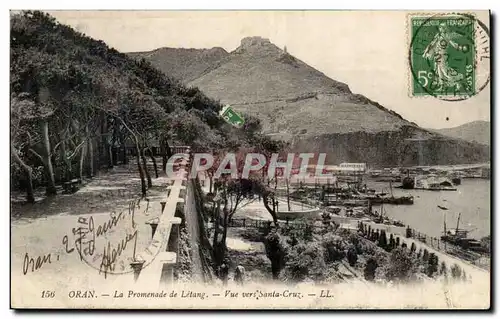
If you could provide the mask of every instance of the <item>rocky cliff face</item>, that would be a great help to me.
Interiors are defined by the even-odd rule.
[[[336,164],[344,162],[365,162],[374,167],[427,165],[462,164],[485,162],[489,160],[490,154],[489,147],[456,139],[445,138],[439,135],[432,135],[418,128],[411,126],[405,126],[397,131],[365,132],[337,133],[327,134],[306,138],[299,138],[294,140],[294,150],[304,152],[327,153],[327,164]]]
[[[394,165],[417,165],[489,162],[489,149],[481,145],[443,136],[438,133],[425,130],[403,118],[398,114],[359,94],[353,94],[347,84],[332,79],[272,43],[267,39],[259,37],[242,38],[240,46],[232,52],[211,55],[202,63],[198,60],[206,55],[206,50],[184,55],[184,61],[192,61],[179,64],[160,62],[159,54],[149,60],[167,73],[171,67],[174,76],[180,72],[176,69],[188,69],[181,72],[190,74],[189,78],[183,75],[184,82],[198,87],[209,96],[231,105],[239,111],[256,116],[262,121],[264,131],[274,137],[292,142],[296,151],[308,151],[328,153],[328,161],[333,164],[347,161],[368,163],[381,166]],[[176,51],[176,55],[183,55],[183,51]]]

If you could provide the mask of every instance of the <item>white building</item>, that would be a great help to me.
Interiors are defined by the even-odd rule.
[[[366,163],[342,163],[338,166],[343,170],[347,170],[348,171],[365,173],[367,168],[366,165]]]

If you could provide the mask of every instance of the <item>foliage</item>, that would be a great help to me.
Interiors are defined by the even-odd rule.
[[[446,264],[443,260],[440,265],[439,274],[445,277],[447,276],[447,269]]]
[[[388,245],[387,235],[386,234],[385,230],[382,230],[380,233],[378,240],[378,246],[384,249],[387,249]]]
[[[286,253],[286,247],[280,235],[276,231],[272,231],[274,232],[269,233],[264,242],[265,244],[266,254],[269,259],[271,263],[273,278],[277,279],[285,263]]]
[[[438,271],[439,262],[438,258],[435,253],[430,253],[425,272],[429,277],[433,277],[436,272]]]
[[[399,281],[406,282],[413,278],[417,271],[417,264],[415,259],[408,253],[407,249],[399,248],[395,248],[391,253],[390,261],[387,266],[385,270],[385,275],[387,279]]]
[[[322,244],[325,250],[325,262],[333,262],[341,260],[345,257],[345,244],[340,236],[332,234],[327,234],[323,239]]]
[[[352,246],[348,249],[347,254],[347,259],[350,266],[352,267],[356,265],[358,258],[358,256],[356,250],[354,246]]]
[[[376,269],[378,268],[378,264],[375,258],[371,257],[367,260],[364,270],[364,278],[369,281],[373,281],[375,279]]]
[[[129,147],[130,142],[139,148],[153,146],[156,140],[163,145],[165,140],[191,146],[195,150],[216,150],[249,146],[272,151],[281,148],[282,144],[262,135],[260,121],[248,116],[245,130],[237,129],[226,123],[218,114],[223,105],[205,96],[198,88],[188,87],[158,70],[145,60],[135,60],[109,47],[102,41],[95,40],[59,22],[48,14],[40,11],[25,11],[11,16],[10,27],[11,32],[10,63],[11,115],[11,139],[14,149],[19,156],[10,171],[20,178],[16,186],[25,188],[27,184],[36,186],[53,180],[58,181],[74,177],[76,172],[67,168],[84,165],[92,177],[92,168],[95,163],[98,170],[102,165],[110,166],[113,159],[108,149]],[[34,173],[43,164],[46,172],[42,174]],[[40,128],[43,122],[48,128],[47,134]],[[26,172],[31,169],[33,173],[31,182]]]
[[[326,266],[324,258],[324,249],[317,241],[307,243],[302,242],[290,248],[287,255],[284,271],[284,276],[286,280],[301,281],[308,279],[319,281],[325,278],[325,272]]]
[[[451,273],[451,277],[454,279],[461,279],[462,273],[462,269],[456,264],[455,264],[451,267],[450,271]]]

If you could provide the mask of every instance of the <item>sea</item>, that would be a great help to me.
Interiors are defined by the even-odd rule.
[[[456,228],[457,224],[457,220],[460,212],[460,219],[459,228],[469,230],[469,237],[478,239],[490,235],[491,215],[490,180],[482,179],[462,179],[461,185],[456,185],[457,191],[438,191],[410,190],[400,189],[392,187],[393,196],[412,195],[414,198],[414,205],[393,205],[373,206],[373,210],[380,211],[381,207],[385,215],[392,219],[400,220],[405,224],[418,231],[432,237],[438,237],[443,234],[445,220],[447,229]],[[367,187],[390,193],[390,187],[389,183],[367,181]],[[443,211],[438,205],[448,209]]]

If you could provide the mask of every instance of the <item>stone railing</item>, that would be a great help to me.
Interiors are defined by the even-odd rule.
[[[184,154],[188,154],[182,160],[177,171],[172,184],[168,188],[169,192],[164,201],[161,201],[161,212],[159,216],[147,222],[151,226],[152,234],[152,238],[148,247],[136,257],[135,261],[131,262],[131,266],[134,271],[134,278],[137,284],[155,288],[173,282],[173,273],[177,260],[179,241],[179,226],[183,220],[176,215],[177,207],[179,203],[184,203],[183,194],[185,196],[188,171],[190,166],[190,149],[186,148]]]

